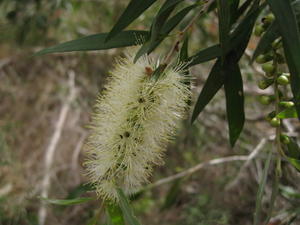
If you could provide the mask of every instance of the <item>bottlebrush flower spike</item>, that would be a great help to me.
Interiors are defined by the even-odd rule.
[[[179,125],[186,112],[188,100],[190,96],[190,90],[185,83],[189,78],[184,75],[179,67],[175,69],[167,68],[161,76],[156,80],[151,78],[152,71],[155,67],[155,62],[147,57],[141,58],[134,64],[133,62],[134,54],[127,54],[125,58],[122,58],[117,61],[114,68],[110,74],[109,81],[102,94],[98,98],[90,127],[91,133],[87,141],[86,146],[88,157],[85,163],[88,175],[91,181],[94,185],[99,196],[107,200],[118,201],[117,189],[118,187],[123,189],[125,193],[131,194],[137,191],[142,184],[146,182],[152,171],[152,166],[162,164],[162,156],[168,142],[172,140]]]

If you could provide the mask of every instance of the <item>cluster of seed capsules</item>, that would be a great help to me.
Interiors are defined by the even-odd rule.
[[[263,90],[269,88],[267,87],[273,86],[274,90],[274,95],[261,95],[259,99],[260,102],[265,105],[275,104],[275,110],[271,112],[266,116],[266,120],[269,121],[270,125],[274,127],[280,127],[282,120],[277,116],[280,111],[285,109],[294,107],[294,103],[289,95],[290,74],[286,72],[287,68],[285,62],[285,58],[283,53],[282,42],[281,38],[279,37],[271,43],[270,49],[266,52],[258,56],[255,60],[261,67],[264,72],[264,78],[258,82],[258,87]],[[260,23],[255,26],[254,34],[259,37],[263,35],[263,34],[275,19],[273,14],[269,14],[262,19]],[[281,141],[288,144],[289,138],[287,135],[281,134]]]

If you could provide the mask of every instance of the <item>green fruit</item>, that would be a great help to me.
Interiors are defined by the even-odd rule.
[[[266,120],[270,122],[276,115],[276,113],[277,112],[273,111],[268,114],[267,115],[265,118]]]
[[[271,119],[270,124],[271,126],[275,127],[279,127],[281,123],[280,119],[276,117],[275,117]]]
[[[279,102],[279,105],[285,108],[290,108],[294,107],[295,103],[294,105],[294,102],[290,101],[283,101]]]
[[[286,85],[290,83],[290,82],[288,77],[284,75],[280,75],[277,79],[277,83],[281,85]]]
[[[274,80],[272,79],[265,79],[258,82],[258,87],[263,90],[267,88],[274,83]]]
[[[269,105],[274,99],[274,97],[273,96],[269,96],[263,95],[259,97],[259,102],[264,105]]]
[[[259,36],[263,35],[262,34],[265,30],[265,28],[261,25],[256,25],[254,30],[254,34],[259,37]]]
[[[270,13],[270,14],[267,15],[267,16],[262,19],[263,24],[266,26],[270,25],[275,19],[275,16],[274,15]]]
[[[282,47],[282,43],[281,38],[276,39],[275,41],[273,41],[271,45],[272,45],[272,48],[276,50]]]
[[[265,73],[269,75],[274,73],[275,72],[275,68],[272,62],[268,62],[263,64],[262,65],[262,69]]]
[[[263,54],[265,55],[262,54],[260,55],[256,58],[256,62],[260,64],[262,64],[267,62],[273,59],[273,56],[269,54]]]
[[[290,143],[290,139],[289,136],[285,135],[286,134],[281,134],[280,137],[280,141],[284,144],[289,144]]]

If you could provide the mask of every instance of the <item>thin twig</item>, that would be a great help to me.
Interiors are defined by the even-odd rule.
[[[232,156],[214,159],[207,162],[200,163],[195,166],[190,168],[186,170],[176,174],[159,180],[143,188],[144,190],[149,189],[168,183],[180,178],[188,176],[206,167],[214,165],[221,164],[234,161],[247,161],[251,155],[251,154],[247,156]]]
[[[225,190],[229,190],[236,186],[240,181],[242,179],[243,175],[246,170],[250,165],[252,160],[257,156],[267,143],[267,139],[265,138],[263,138],[258,144],[248,157],[247,161],[244,163],[235,179],[231,182],[225,187]]]
[[[67,115],[69,111],[71,102],[72,102],[75,97],[75,86],[74,82],[75,78],[75,74],[74,71],[69,71],[68,76],[69,74],[68,86],[69,84],[69,91],[70,89],[69,95],[66,100],[61,109],[57,122],[56,121],[54,132],[50,140],[50,142],[45,152],[44,165],[45,165],[44,170],[44,175],[41,186],[42,191],[41,192],[41,197],[46,198],[48,197],[48,193],[50,189],[51,185],[50,179],[51,177],[51,169],[53,164],[55,152],[57,148],[58,143],[61,137],[61,135],[66,119]],[[38,215],[39,217],[39,223],[40,225],[44,225],[46,220],[47,212],[45,204],[42,203],[41,207],[40,207]]]

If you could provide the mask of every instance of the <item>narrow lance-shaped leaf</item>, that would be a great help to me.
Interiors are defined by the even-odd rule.
[[[137,39],[148,39],[150,33],[146,31],[130,30],[128,31],[124,31],[115,36],[114,38],[107,42],[105,42],[105,38],[107,37],[107,33],[101,33],[88,36],[78,39],[59,44],[58,45],[47,48],[40,51],[35,54],[36,56],[41,55],[52,53],[65,52],[80,51],[103,50],[107,49],[125,47],[135,45],[137,44]]]
[[[224,63],[225,55],[226,55],[229,41],[230,21],[231,17],[230,12],[230,1],[226,0],[217,0],[218,13],[219,23],[219,39],[221,47],[222,55],[222,63]]]
[[[267,0],[268,4],[269,4],[271,9],[275,16],[281,35],[283,39],[283,45],[288,66],[291,73],[291,85],[294,98],[295,106],[298,113],[298,117],[300,120],[300,35],[295,13],[293,10],[290,0]]]
[[[140,224],[135,216],[127,198],[122,190],[123,189],[117,189],[118,194],[119,198],[119,204],[121,209],[126,223],[128,223],[128,225],[140,225]]]
[[[200,113],[211,100],[223,85],[224,83],[224,78],[223,74],[220,74],[221,69],[221,59],[218,59],[216,63],[214,65],[204,85],[198,98],[192,115],[191,122],[193,123]]]
[[[260,224],[261,216],[262,200],[264,192],[265,186],[266,186],[268,173],[272,157],[272,151],[269,151],[267,158],[265,162],[265,167],[264,167],[262,176],[260,182],[256,198],[256,206],[254,216],[254,225],[256,225]]]
[[[153,41],[149,41],[144,44],[139,50],[136,55],[134,60],[135,62],[139,59],[138,58],[147,53],[148,54],[150,54],[164,39],[182,20],[193,8],[197,7],[197,4],[194,4],[183,9],[176,14],[167,21],[161,30],[161,32],[158,39]]]
[[[114,204],[108,204],[106,205],[106,209],[107,219],[108,225],[125,225],[125,222],[123,218],[122,212],[119,206]]]
[[[194,55],[190,57],[189,57],[188,61],[190,62],[189,65],[190,66],[196,65],[202,63],[216,58],[220,56],[221,56],[221,48],[219,44],[207,48],[203,50],[202,50]]]
[[[293,107],[294,108],[289,108],[284,110],[277,115],[277,117],[281,119],[290,118],[296,118],[298,117],[296,109]]]
[[[264,5],[259,8],[252,8],[252,9],[242,21],[235,30],[230,36],[229,46],[227,49],[228,52],[234,50],[235,50],[237,55],[237,57],[238,61],[243,54],[251,35],[252,29],[254,25],[256,19],[259,14],[259,13],[264,7]],[[194,55],[190,57],[188,61],[190,61],[189,66],[197,65],[198,64],[217,58],[221,56],[222,52],[220,44],[219,44],[212,46],[200,51]],[[240,44],[243,43],[243,45]]]
[[[244,100],[243,87],[243,83],[240,70],[238,63],[234,62],[232,63],[228,63],[225,61],[224,69],[225,77],[225,81],[224,85],[226,98],[226,105],[227,117],[229,129],[229,135],[231,146],[233,146],[237,140],[243,128],[245,120],[244,109]]]
[[[84,203],[95,199],[91,198],[83,198],[67,199],[50,199],[41,197],[41,199],[48,203],[57,205],[61,205],[63,206],[79,204]]]
[[[150,40],[152,41],[156,40],[161,32],[161,29],[167,20],[167,19],[172,12],[179,3],[183,1],[184,0],[166,0],[157,14],[151,26],[151,36]]]
[[[125,28],[129,25],[137,18],[155,2],[157,0],[131,0],[127,7],[114,26],[105,39],[105,41],[108,41],[119,33]]]

